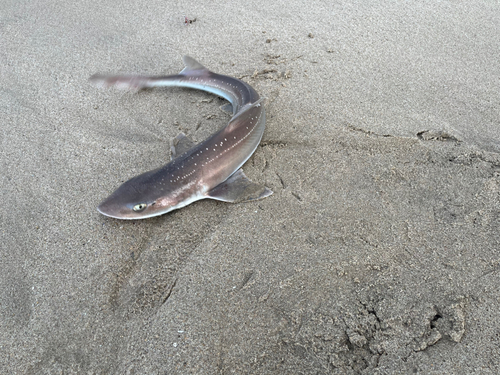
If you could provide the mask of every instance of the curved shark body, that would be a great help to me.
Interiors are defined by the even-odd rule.
[[[252,87],[239,79],[211,72],[192,58],[185,56],[183,60],[186,66],[179,74],[159,77],[131,76],[108,76],[94,75],[90,79],[95,85],[107,87],[114,86],[119,88],[137,90],[144,88],[171,86],[193,88],[213,93],[226,99],[232,104],[233,117],[226,126],[202,142],[196,145],[183,134],[176,137],[172,147],[172,161],[164,166],[137,176],[125,182],[98,206],[98,211],[104,215],[119,219],[142,219],[161,215],[173,210],[181,208],[195,201],[208,198],[229,202],[241,202],[263,198],[272,194],[271,190],[248,179],[240,168],[254,152],[261,140],[265,126],[265,111],[262,100]]]

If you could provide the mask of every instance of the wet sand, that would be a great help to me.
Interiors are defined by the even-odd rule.
[[[138,1],[117,6],[88,1],[67,5],[50,0],[0,6],[0,90],[2,210],[0,265],[0,372],[7,374],[193,374],[394,374],[398,373],[461,374],[499,373],[500,265],[500,93],[499,6],[490,2],[348,3],[253,2],[168,5],[159,1]],[[272,188],[273,197],[240,205],[205,200],[161,217],[139,221],[122,221],[105,218],[95,210],[99,202],[126,179],[169,161],[170,140],[182,131],[199,142],[228,122],[229,116],[219,108],[225,101],[203,92],[180,89],[145,90],[135,94],[95,89],[87,80],[94,73],[174,74],[183,68],[181,57],[188,53],[214,72],[242,78],[266,98],[267,126],[263,141],[243,169],[250,178]]]

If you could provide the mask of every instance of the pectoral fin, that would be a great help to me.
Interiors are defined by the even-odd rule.
[[[240,169],[225,181],[217,186],[207,193],[207,198],[209,198],[225,202],[238,203],[261,199],[273,194],[271,190],[262,185],[255,183],[248,179],[241,169]]]
[[[184,133],[180,133],[179,135],[172,140],[171,151],[171,160],[175,159],[177,157],[182,154],[186,151],[192,148],[195,144],[192,140],[187,137]]]
[[[220,107],[221,110],[229,114],[234,115],[233,111],[233,107],[231,103],[227,103],[221,106]]]

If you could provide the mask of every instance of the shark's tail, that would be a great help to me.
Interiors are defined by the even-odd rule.
[[[91,83],[100,88],[107,88],[114,87],[118,89],[133,91],[138,91],[142,89],[155,87],[168,86],[179,86],[176,82],[181,78],[187,76],[200,76],[209,73],[208,69],[189,56],[184,56],[183,59],[185,67],[178,75],[162,76],[121,75],[104,75],[96,74],[89,78]]]
[[[133,75],[103,75],[95,74],[89,78],[91,83],[98,87],[103,88],[115,87],[122,90],[138,91],[145,88],[153,87],[153,77]]]

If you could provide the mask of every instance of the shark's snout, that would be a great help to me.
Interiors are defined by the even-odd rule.
[[[102,214],[111,218],[124,219],[125,217],[124,218],[123,206],[120,205],[115,201],[108,199],[106,199],[98,205],[97,210]]]

